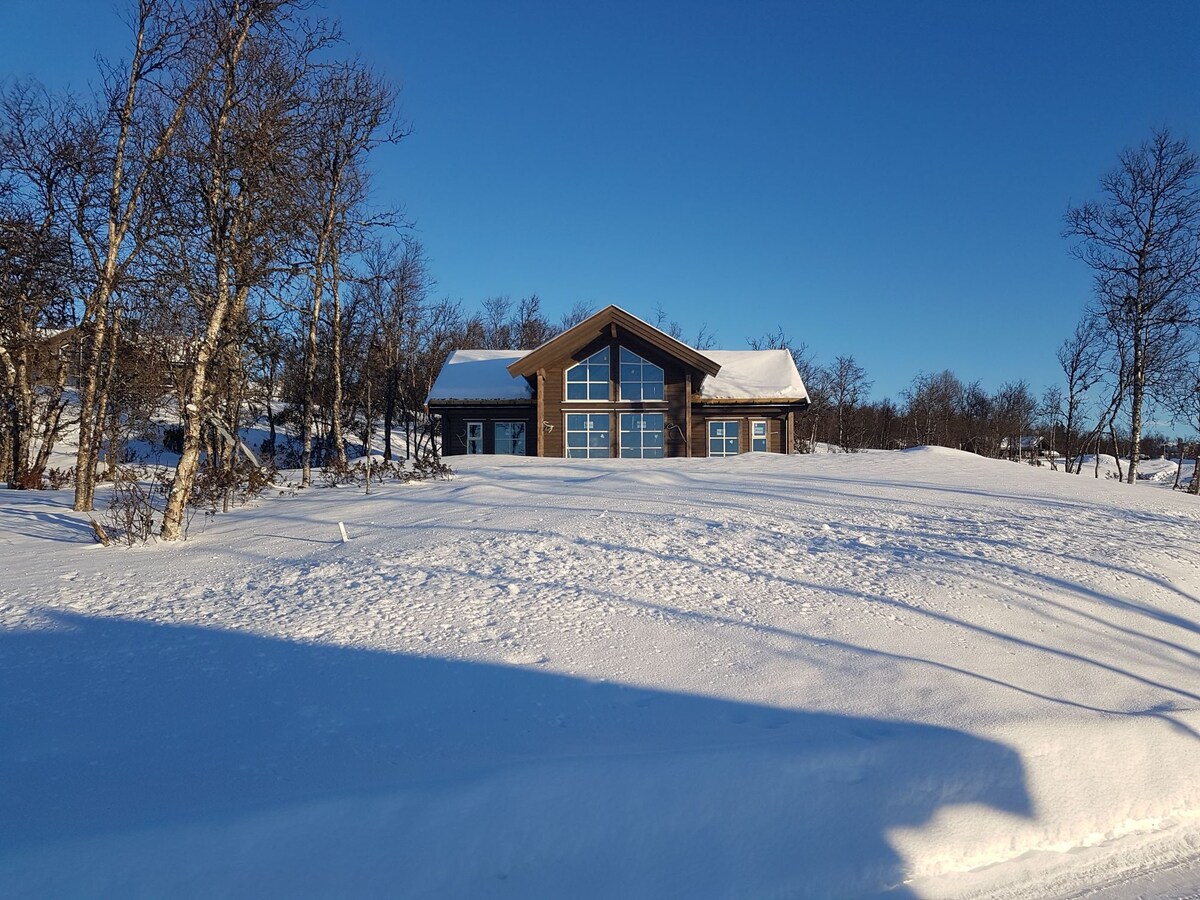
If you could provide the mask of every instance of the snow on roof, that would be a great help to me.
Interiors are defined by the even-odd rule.
[[[807,400],[808,395],[790,353],[786,350],[744,351],[705,350],[703,354],[721,366],[719,373],[704,380],[700,389],[700,398],[727,400]],[[511,376],[507,370],[509,365],[525,356],[529,351],[471,349],[454,351],[448,359],[429,394],[429,400],[470,400],[487,401],[528,400],[532,398],[532,389],[524,378]]]
[[[448,358],[430,392],[428,400],[528,400],[532,398],[532,389],[524,378],[515,378],[508,373],[507,366],[526,355],[528,351],[467,349],[454,351]]]
[[[719,373],[702,381],[699,394],[704,399],[755,400],[777,399],[806,400],[808,395],[790,352],[786,350],[743,350],[739,351],[707,350],[703,353],[721,366]]]

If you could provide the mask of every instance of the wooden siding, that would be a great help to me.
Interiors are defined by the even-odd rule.
[[[530,404],[508,406],[496,405],[474,407],[462,406],[438,406],[432,411],[441,414],[442,456],[466,455],[467,449],[467,422],[483,422],[484,454],[495,453],[495,432],[494,425],[498,422],[522,422],[526,424],[525,449],[527,456],[537,456],[536,409]]]
[[[535,349],[508,367],[512,375],[532,376],[537,369],[547,369],[564,358],[571,348],[602,334],[615,338],[622,334],[635,336],[641,344],[656,346],[658,355],[674,359],[678,365],[690,366],[698,373],[715,375],[721,367],[701,352],[685,344],[638,318],[615,306],[609,306]]]
[[[708,456],[708,421],[735,421],[739,423],[739,453],[751,452],[751,422],[766,420],[767,424],[767,452],[778,453],[791,453],[789,442],[791,411],[781,406],[759,407],[748,405],[695,405],[692,410],[692,456]]]
[[[618,327],[616,338],[609,335],[602,336],[543,369],[541,402],[544,420],[550,427],[544,438],[544,454],[549,457],[565,457],[566,415],[571,412],[609,413],[610,418],[610,453],[614,458],[620,455],[620,412],[662,412],[664,416],[664,452],[666,456],[687,456],[688,370],[657,347]],[[619,350],[622,346],[664,369],[664,399],[660,401],[619,401]],[[606,401],[565,401],[566,370],[604,348],[610,347],[610,399]]]

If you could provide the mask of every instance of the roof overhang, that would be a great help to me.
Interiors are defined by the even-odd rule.
[[[544,343],[507,367],[512,376],[533,377],[539,370],[569,355],[607,332],[615,334],[615,328],[619,328],[656,347],[699,373],[714,377],[721,369],[720,364],[657,328],[614,305],[610,305],[554,338]]]
[[[431,398],[426,401],[426,407],[509,407],[532,408],[536,405],[532,399],[443,399]]]
[[[794,407],[802,410],[810,405],[810,401],[806,398],[704,398],[695,396],[691,399],[694,406],[756,406]]]

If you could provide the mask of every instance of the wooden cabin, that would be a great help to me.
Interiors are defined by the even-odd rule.
[[[789,351],[698,351],[616,306],[610,306],[531,351],[458,350],[448,358],[427,399],[430,413],[440,418],[443,455],[494,454],[580,458],[648,458],[734,455],[749,452],[791,453],[795,443],[795,414],[809,405],[806,390]]]

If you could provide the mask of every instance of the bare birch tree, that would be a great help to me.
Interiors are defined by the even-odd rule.
[[[1100,180],[1104,199],[1068,209],[1065,235],[1078,239],[1072,251],[1093,270],[1099,315],[1110,331],[1127,341],[1129,352],[1128,384],[1130,404],[1131,457],[1127,481],[1135,481],[1147,393],[1153,362],[1172,355],[1167,346],[1179,339],[1191,317],[1200,277],[1200,158],[1164,128],[1137,148],[1122,151],[1117,168]]]
[[[295,215],[288,202],[295,193],[295,165],[306,123],[296,120],[296,109],[303,104],[312,57],[336,37],[319,23],[314,26],[294,18],[296,4],[283,0],[221,0],[211,4],[205,30],[215,65],[187,119],[185,151],[192,175],[191,190],[197,199],[197,234],[208,268],[207,278],[195,280],[193,291],[199,329],[189,363],[181,413],[183,435],[180,459],[168,493],[160,536],[169,541],[181,537],[185,510],[200,463],[204,431],[219,421],[210,378],[215,368],[234,365],[245,331],[245,317],[250,291],[264,281],[283,242],[274,229]],[[231,432],[226,417],[227,456],[237,452],[236,431]],[[235,428],[238,402],[225,406]],[[198,65],[206,65],[207,55],[199,56]]]
[[[141,245],[130,239],[138,222],[149,214],[144,203],[147,185],[167,156],[172,141],[195,94],[212,69],[212,56],[190,68],[182,67],[181,60],[195,53],[197,8],[178,0],[136,0],[129,19],[133,44],[127,65],[108,68],[95,115],[79,123],[81,133],[90,137],[91,147],[80,154],[74,180],[73,224],[91,271],[91,285],[84,299],[82,318],[83,348],[80,382],[80,414],[74,509],[89,510],[93,507],[99,441],[97,432],[100,406],[104,406],[103,349],[112,315],[112,300],[128,268],[137,257]]]
[[[63,211],[63,191],[76,151],[64,122],[73,113],[70,104],[29,82],[16,82],[0,93],[0,390],[0,402],[8,412],[0,424],[0,477],[6,477],[10,487],[37,487],[60,428],[67,370],[64,344],[48,332],[66,328],[72,321],[76,268]],[[33,452],[35,437],[41,437],[37,452]]]
[[[1086,318],[1078,323],[1072,335],[1063,341],[1057,352],[1057,358],[1065,377],[1066,389],[1062,410],[1065,421],[1064,452],[1068,473],[1075,465],[1075,473],[1079,474],[1079,467],[1076,463],[1076,452],[1083,452],[1076,444],[1076,433],[1081,426],[1088,391],[1101,381],[1103,373],[1100,365],[1102,354],[1102,336],[1094,319]]]
[[[331,302],[329,360],[332,392],[330,416],[332,450],[340,463],[345,463],[342,423],[343,382],[341,313],[342,251],[357,249],[361,242],[359,223],[369,218],[364,209],[369,185],[363,159],[381,140],[397,140],[404,135],[401,127],[387,128],[395,107],[395,89],[359,63],[349,61],[333,68],[317,83],[312,147],[308,156],[309,214],[305,219],[308,234],[311,298],[307,313],[301,444],[302,486],[311,484],[315,391],[319,353],[318,340],[324,294],[328,285]]]

